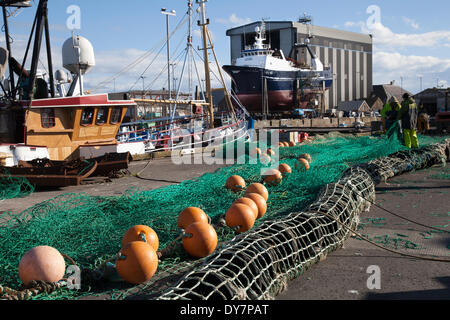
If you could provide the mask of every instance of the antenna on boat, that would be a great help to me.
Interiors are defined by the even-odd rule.
[[[55,90],[52,63],[52,59],[49,32],[47,0],[40,0],[37,9],[24,56],[21,66],[13,57],[11,51],[11,38],[9,33],[8,18],[6,7],[13,7],[18,8],[31,7],[30,1],[2,0],[0,3],[3,13],[5,35],[7,48],[9,55],[8,60],[10,73],[8,95],[10,99],[15,100],[18,92],[19,92],[19,99],[32,100],[33,94],[36,84],[41,89],[45,89],[44,94],[48,96],[48,88],[43,88],[48,85],[43,86],[43,82],[36,83],[40,51],[44,35],[46,45],[48,68],[49,68],[50,92],[53,98],[55,95]],[[30,72],[27,72],[23,67],[25,64],[31,44],[34,33],[33,55],[32,55]],[[18,75],[17,83],[15,83],[14,72]],[[22,95],[21,91],[18,90],[24,90]]]
[[[299,18],[298,22],[303,24],[305,25],[307,30],[308,38],[309,39],[313,38],[311,31],[312,23],[312,16],[306,14],[306,12],[305,12],[302,17]]]

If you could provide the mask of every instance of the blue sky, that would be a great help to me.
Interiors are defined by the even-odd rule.
[[[450,2],[429,0],[425,1],[340,1],[258,0],[210,0],[207,4],[207,14],[211,21],[210,29],[214,40],[215,50],[222,65],[230,62],[229,39],[225,34],[226,29],[265,18],[267,20],[295,21],[305,12],[313,17],[313,24],[322,26],[357,32],[368,32],[374,34],[374,83],[386,83],[394,79],[399,84],[402,76],[404,87],[414,93],[420,90],[419,76],[422,77],[423,88],[439,85],[450,86],[450,20],[448,16],[450,9]],[[49,0],[49,9],[53,52],[55,59],[56,68],[61,67],[61,44],[72,34],[65,24],[70,15],[66,12],[69,5],[77,5],[81,10],[81,29],[74,32],[89,39],[94,46],[97,65],[86,77],[87,88],[94,88],[104,80],[111,79],[126,66],[153,48],[153,52],[140,64],[101,86],[100,91],[126,90],[133,86],[138,89],[153,83],[152,89],[159,89],[167,84],[163,74],[157,77],[165,62],[165,47],[157,57],[156,55],[166,37],[165,17],[159,12],[162,7],[176,10],[178,16],[169,18],[172,30],[187,11],[187,0],[131,0],[125,1]],[[34,14],[34,9],[25,9],[9,19],[11,31],[15,40],[14,46],[15,56],[20,57],[25,44]],[[181,57],[185,28],[171,40],[172,53]],[[379,10],[379,18],[374,25],[368,26],[368,20],[373,15],[373,11],[367,11],[368,7],[376,5]],[[153,63],[145,75],[144,84],[138,78],[153,59]],[[196,30],[194,40],[197,48],[200,39]],[[182,59],[176,65],[176,74],[180,72]],[[198,28],[194,22],[194,29]]]

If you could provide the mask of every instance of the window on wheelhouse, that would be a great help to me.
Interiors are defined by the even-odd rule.
[[[116,124],[120,122],[121,118],[122,111],[122,107],[115,107],[112,109],[110,123],[112,124]]]
[[[81,125],[85,126],[92,125],[95,111],[94,108],[89,107],[84,109],[81,118]]]
[[[98,125],[102,125],[106,123],[108,115],[108,112],[109,108],[107,107],[102,107],[97,110],[96,124]]]
[[[53,108],[45,108],[41,110],[41,124],[42,128],[51,128],[55,127],[55,113]]]

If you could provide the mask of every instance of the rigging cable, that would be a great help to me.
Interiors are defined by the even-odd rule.
[[[150,67],[159,56],[162,50],[166,45],[167,47],[167,43],[178,30],[187,22],[186,17],[185,15],[182,20],[178,23],[176,27],[172,32],[169,37],[169,39],[165,40],[165,44],[161,47],[156,55],[152,60],[148,66],[147,64],[147,66],[129,90],[130,91],[132,90],[139,81],[140,78],[147,72]],[[179,46],[178,44],[178,47],[175,49],[178,50]]]

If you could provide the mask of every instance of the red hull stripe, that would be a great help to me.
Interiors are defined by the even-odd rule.
[[[109,100],[107,94],[100,94],[98,95],[92,95],[73,97],[68,97],[56,98],[33,100],[31,108],[54,107],[72,107],[89,106],[112,105],[137,105],[133,100]]]

